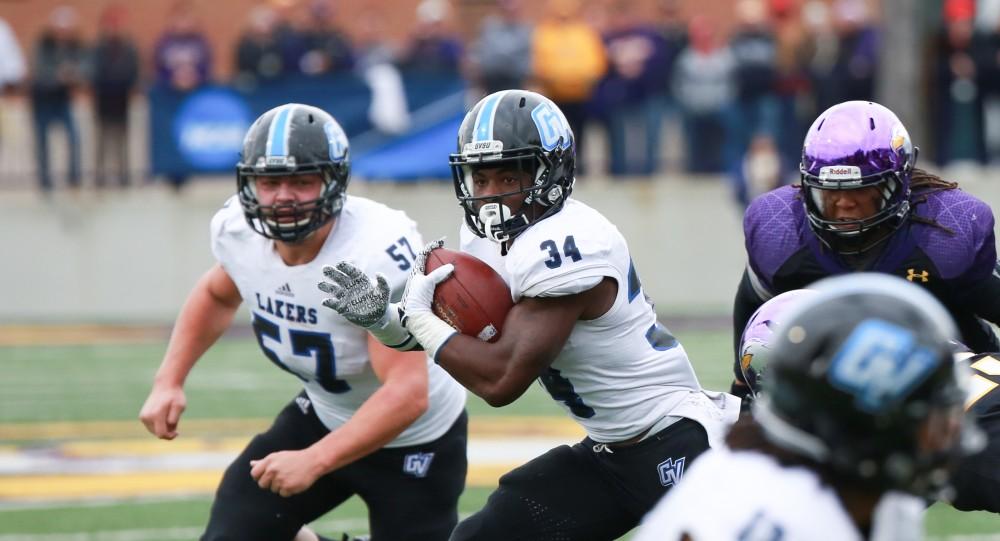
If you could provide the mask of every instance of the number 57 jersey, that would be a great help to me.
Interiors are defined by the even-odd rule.
[[[461,249],[485,261],[505,279],[516,303],[523,297],[556,297],[580,293],[597,285],[606,276],[618,282],[617,296],[609,311],[596,319],[577,321],[561,352],[539,379],[554,400],[560,403],[596,442],[613,442],[627,440],[662,425],[667,416],[690,417],[705,426],[711,441],[721,438],[724,428],[738,416],[739,400],[729,395],[703,392],[682,345],[657,321],[656,314],[644,294],[625,239],[610,221],[588,205],[571,198],[560,211],[526,229],[513,241],[506,256],[501,256],[498,244],[475,235],[466,225],[461,228]]]
[[[321,305],[325,295],[316,288],[322,276],[322,265],[350,259],[370,276],[379,271],[387,277],[395,299],[401,296],[416,253],[423,245],[415,223],[402,212],[364,198],[349,196],[318,256],[307,264],[287,266],[275,250],[274,242],[253,231],[248,225],[238,200],[232,197],[211,221],[211,242],[213,254],[237,286],[252,315],[253,329],[263,354],[278,367],[301,380],[317,415],[327,428],[334,430],[346,422],[381,384],[369,363],[367,331],[350,323],[334,311]],[[439,367],[428,359],[429,381],[429,403],[427,411],[386,447],[410,446],[434,440],[444,434],[464,409],[466,391]]]

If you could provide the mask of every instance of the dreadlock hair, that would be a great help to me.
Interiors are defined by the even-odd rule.
[[[956,235],[953,230],[940,224],[935,220],[917,215],[914,211],[918,205],[926,203],[929,196],[934,193],[949,190],[958,189],[958,183],[947,181],[923,169],[913,168],[911,175],[910,185],[911,191],[910,200],[911,212],[908,219],[912,221],[941,229],[951,235]],[[800,183],[792,186],[800,191],[796,194],[796,198],[801,200],[803,196]]]
[[[955,232],[951,229],[942,225],[935,220],[917,215],[914,211],[918,205],[926,203],[929,195],[939,192],[958,188],[958,183],[947,181],[925,170],[915,167],[912,172],[910,181],[911,191],[910,201],[911,205],[911,214],[909,220],[938,228],[954,236]]]

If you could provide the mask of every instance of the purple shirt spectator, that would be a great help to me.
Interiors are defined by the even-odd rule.
[[[190,4],[182,2],[175,5],[168,20],[166,30],[157,42],[155,47],[154,60],[157,84],[166,85],[176,90],[187,91],[202,85],[208,81],[211,67],[211,51],[208,41],[198,27]]]

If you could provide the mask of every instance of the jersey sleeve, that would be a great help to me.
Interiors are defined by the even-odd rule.
[[[213,217],[210,223],[210,236],[211,250],[216,260],[228,271],[228,265],[234,254],[232,247],[237,238],[248,231],[238,198],[234,195],[228,199]]]
[[[586,231],[581,235],[559,234],[560,230],[549,228],[546,235],[531,235],[517,241],[526,243],[508,255],[510,259],[507,263],[511,278],[510,286],[515,299],[523,297],[555,297],[576,294],[594,288],[606,275],[621,282],[623,278],[611,260],[617,247],[613,235],[600,233],[594,230]]]
[[[970,266],[962,277],[967,281],[976,282],[987,279],[993,274],[997,261],[994,227],[995,220],[991,208],[981,201],[976,201],[980,203],[974,211],[978,224],[972,228],[971,243],[971,250],[975,255]]]
[[[783,264],[796,252],[801,248],[800,230],[803,224],[804,217],[797,190],[791,186],[785,186],[764,194],[755,199],[746,210],[743,223],[748,264],[748,275],[757,295],[765,299],[774,294],[774,277]]]

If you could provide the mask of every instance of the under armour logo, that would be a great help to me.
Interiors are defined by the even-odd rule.
[[[300,396],[295,398],[296,403],[302,412],[304,414],[308,414],[311,403],[309,399],[305,397]]]
[[[929,272],[923,269],[920,273],[916,273],[914,268],[908,268],[906,279],[912,282],[916,282],[918,278],[922,283],[927,283],[929,280]]]
[[[424,478],[427,474],[434,456],[433,452],[429,453],[420,453],[410,454],[405,456],[403,469],[404,473],[420,478]]]
[[[661,484],[666,487],[673,486],[679,482],[683,474],[686,457],[681,457],[676,460],[669,458],[657,466],[658,471]]]

